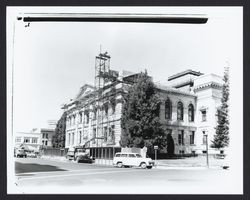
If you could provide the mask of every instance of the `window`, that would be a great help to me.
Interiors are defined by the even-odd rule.
[[[96,138],[96,128],[93,128],[93,138],[95,138]],[[93,144],[97,143],[96,142],[95,139],[93,140]]]
[[[178,144],[180,145],[184,145],[184,130],[180,130],[178,136]]]
[[[117,101],[113,100],[111,101],[112,113],[113,114],[114,114],[116,109],[116,102]]]
[[[138,158],[139,158],[143,157],[139,154],[136,154],[137,159]]]
[[[104,127],[104,142],[108,141],[107,140],[108,133],[106,132],[108,132],[108,128],[106,127]]]
[[[72,133],[72,146],[74,143],[74,133]]]
[[[188,108],[188,112],[189,122],[193,122],[194,120],[194,107],[191,103]]]
[[[68,141],[68,145],[72,144],[71,143],[71,134],[69,133]]]
[[[75,118],[76,116],[74,114],[73,119],[73,126],[75,123]]]
[[[167,99],[165,103],[165,118],[167,119],[171,119],[172,115],[172,105],[170,99]]]
[[[48,141],[45,141],[45,146],[49,145],[48,144]]]
[[[32,143],[37,143],[37,138],[32,138]]]
[[[177,107],[177,120],[183,120],[183,103],[182,102],[178,102]]]
[[[115,158],[116,157],[121,157],[121,154],[116,154]]]
[[[46,139],[48,139],[48,133],[46,133]]]
[[[44,132],[42,138],[45,138],[45,134]]]
[[[86,118],[86,123],[89,124],[89,112],[88,112],[85,114]]]
[[[205,131],[203,131],[203,144],[206,144],[207,136]]]
[[[184,154],[186,152],[183,150],[179,150],[180,155],[181,154]]]
[[[115,125],[112,125],[109,129],[109,141],[114,141],[115,139]]]
[[[129,157],[131,157],[135,158],[136,156],[133,154],[129,154]]]
[[[79,131],[79,144],[81,144],[82,140],[82,133],[83,132]]]
[[[105,104],[104,107],[105,114],[107,117],[108,113],[108,104]]]
[[[95,107],[94,112],[93,120],[96,120],[97,116],[97,107],[96,109]]]
[[[195,131],[191,131],[190,138],[190,144],[193,145],[194,143]]]
[[[24,143],[30,143],[30,138],[24,138]]]
[[[202,121],[207,121],[207,115],[205,114],[207,114],[206,110],[202,110],[201,112],[202,116]]]
[[[127,154],[121,154],[121,157],[127,157]]]
[[[79,116],[79,122],[82,123],[82,113],[80,111]]]
[[[15,140],[16,143],[20,143],[21,141],[21,137],[16,137]]]

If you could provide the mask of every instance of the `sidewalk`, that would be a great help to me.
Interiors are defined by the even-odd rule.
[[[172,168],[176,167],[181,168],[185,168],[183,167],[190,168],[207,168],[207,161],[206,156],[197,156],[199,157],[184,158],[180,159],[176,159],[160,160],[156,161],[156,163],[158,166],[162,166]],[[222,167],[225,163],[224,159],[217,159],[210,155],[208,160],[209,162],[209,168],[218,169],[222,169]]]
[[[156,163],[156,168],[161,169],[167,169],[165,168],[172,169],[207,169],[207,161],[205,156],[201,156],[197,157],[188,158],[176,159],[169,159],[157,160]],[[209,168],[214,169],[221,169],[224,164],[224,159],[216,159],[213,157],[209,157]],[[55,157],[46,156],[42,156],[41,159],[48,159],[56,161],[65,162],[74,162],[76,161],[71,161],[66,159],[66,157],[59,157],[53,156]],[[94,164],[97,165],[113,165],[112,160],[108,159],[96,159]]]

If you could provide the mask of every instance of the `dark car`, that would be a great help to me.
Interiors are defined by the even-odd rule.
[[[75,155],[74,151],[68,151],[66,157],[67,159],[72,160],[73,160]]]
[[[77,163],[94,163],[95,159],[94,157],[93,159],[93,157],[86,154],[87,155],[79,155],[76,160]]]
[[[16,150],[16,157],[25,157],[26,159],[27,155],[27,154],[24,149],[20,149]]]

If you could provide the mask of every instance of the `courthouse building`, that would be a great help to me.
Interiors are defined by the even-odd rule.
[[[134,83],[139,74],[125,71],[119,72],[110,69],[110,57],[107,53],[96,55],[96,65],[95,67],[96,73],[94,86],[87,84],[82,86],[76,97],[62,107],[67,114],[65,147],[70,148],[83,145],[92,148],[109,148],[120,147],[122,105],[123,105],[123,95],[127,92],[129,87]],[[205,138],[208,137],[208,141],[209,147],[215,133],[216,120],[216,110],[220,105],[220,100],[222,96],[222,77],[212,74],[204,74],[191,70],[186,71],[170,76],[166,85],[155,84],[161,100],[160,117],[166,134],[171,134],[175,143],[175,154],[206,153],[206,142]]]

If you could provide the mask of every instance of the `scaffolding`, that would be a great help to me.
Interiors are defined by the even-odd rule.
[[[110,86],[117,80],[118,76],[118,72],[115,71],[110,69],[110,58],[111,60],[110,54],[109,56],[107,52],[103,53],[100,53],[95,59],[95,90],[96,88],[95,96],[94,109],[96,113],[94,113],[96,117],[95,131],[95,135],[93,135],[93,139],[95,139],[96,145],[98,147],[102,146],[103,143],[108,136],[109,132],[111,131],[109,121],[108,107],[106,107],[108,102],[109,102],[109,97],[110,95],[105,94],[105,89]],[[106,119],[107,128],[104,131],[104,116]],[[112,93],[113,93],[117,92],[116,91],[113,87]],[[115,94],[112,95],[116,96]],[[100,142],[101,144],[98,143]]]

